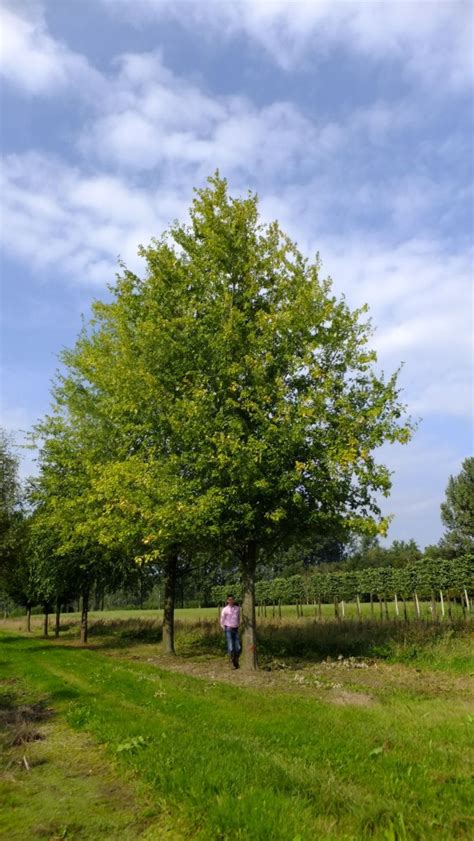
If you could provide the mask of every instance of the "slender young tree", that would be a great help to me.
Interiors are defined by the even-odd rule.
[[[474,552],[474,456],[463,460],[462,468],[458,476],[450,476],[446,490],[446,499],[441,505],[441,519],[447,531],[440,542],[440,548],[445,557],[455,557]]]
[[[13,442],[4,429],[0,428],[0,588],[7,591],[9,582],[22,555],[23,545],[23,527],[22,494],[19,476],[19,468],[18,459],[14,451]]]

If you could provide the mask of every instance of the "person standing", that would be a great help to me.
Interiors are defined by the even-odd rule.
[[[227,596],[227,604],[222,610],[220,620],[220,624],[225,633],[228,654],[230,662],[235,669],[239,668],[239,657],[241,650],[241,645],[238,631],[241,619],[241,613],[239,605],[238,606],[232,593]]]

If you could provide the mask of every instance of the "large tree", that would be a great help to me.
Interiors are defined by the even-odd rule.
[[[450,476],[446,490],[446,499],[441,505],[441,518],[446,530],[445,534],[440,542],[440,546],[445,556],[454,557],[474,552],[474,457],[470,457],[463,460],[462,468],[458,476]]]
[[[81,440],[90,440],[89,508],[82,503],[83,516],[102,543],[131,542],[140,561],[162,563],[167,583],[168,643],[172,628],[175,573],[181,554],[205,548],[230,553],[238,564],[243,587],[244,665],[256,668],[254,582],[259,554],[317,535],[319,540],[340,539],[348,532],[378,533],[386,527],[374,495],[390,492],[389,470],[376,462],[372,452],[386,441],[408,441],[411,432],[398,397],[396,373],[387,379],[375,370],[376,354],[368,347],[371,331],[364,308],[354,311],[331,294],[331,281],[320,279],[320,261],[308,262],[276,223],[264,225],[259,221],[257,197],[230,198],[225,181],[216,174],[205,189],[197,191],[188,225],[175,224],[163,237],[140,251],[147,265],[144,279],[124,269],[111,291],[112,301],[95,304],[93,320],[72,351],[64,354],[65,371],[56,395]]]

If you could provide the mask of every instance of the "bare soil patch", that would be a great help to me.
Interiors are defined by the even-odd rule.
[[[422,670],[399,664],[389,664],[367,658],[341,657],[335,660],[328,659],[318,664],[282,661],[266,662],[256,673],[232,669],[225,658],[193,659],[186,657],[157,654],[150,656],[142,649],[140,654],[122,651],[114,655],[130,659],[143,660],[165,670],[189,675],[212,682],[218,682],[265,691],[289,692],[312,696],[339,705],[370,706],[398,691],[407,691],[421,697],[451,697],[468,702],[474,695],[474,682],[471,676],[462,676],[432,671]]]

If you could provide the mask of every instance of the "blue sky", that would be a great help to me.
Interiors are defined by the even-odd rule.
[[[401,382],[410,413],[421,421],[411,444],[384,449],[380,456],[394,472],[392,496],[382,507],[394,516],[388,539],[416,539],[422,546],[437,541],[443,532],[438,512],[449,475],[457,473],[472,447],[473,87],[473,3],[346,0],[215,2],[200,0],[4,0],[1,11],[2,147],[2,423],[21,442],[23,432],[48,409],[50,385],[60,349],[73,343],[92,298],[106,295],[106,284],[113,280],[119,254],[132,269],[141,270],[136,248],[186,213],[193,191],[218,166],[235,193],[257,190],[264,219],[276,218],[309,257],[320,251],[324,271],[353,306],[368,302],[376,330],[374,341],[381,367],[389,373],[404,361]],[[23,455],[23,475],[34,469],[30,456]]]

